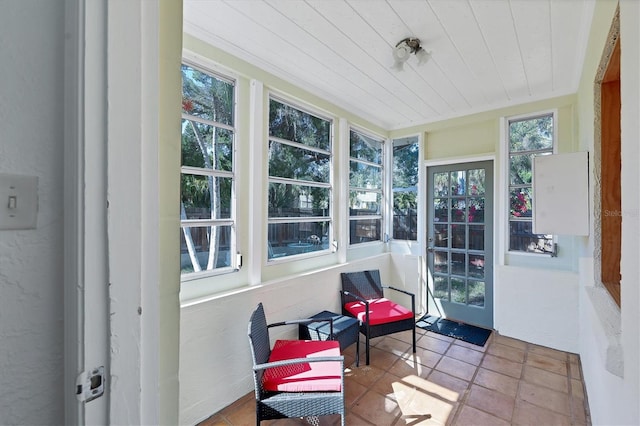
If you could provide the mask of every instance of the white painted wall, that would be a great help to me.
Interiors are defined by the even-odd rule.
[[[64,2],[60,0],[0,1],[0,172],[39,176],[37,229],[16,231],[0,230],[0,424],[64,424],[63,383],[63,202],[63,116]]]
[[[640,4],[635,0],[620,0],[621,75],[622,107],[621,111],[622,153],[621,183],[622,189],[622,226],[621,293],[622,305],[620,309],[613,305],[594,273],[593,236],[582,248],[582,257],[580,261],[580,308],[579,312],[580,354],[593,424],[622,425],[640,425],[640,275],[639,248],[638,243],[640,236],[640,206],[638,188],[640,182],[638,167],[640,159],[638,119],[640,115],[640,88],[637,77],[640,73],[640,33],[638,27],[640,20]],[[578,114],[581,149],[594,150],[594,102],[593,87],[596,73],[616,7],[616,2],[599,1],[595,10],[588,51],[579,92]],[[593,196],[593,182],[590,192]]]
[[[578,317],[578,274],[573,272],[505,266],[496,266],[494,292],[494,308],[495,328],[503,335],[573,353],[579,352]]]

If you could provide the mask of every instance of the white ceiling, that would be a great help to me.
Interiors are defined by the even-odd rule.
[[[594,0],[184,0],[184,31],[305,89],[388,130],[398,129],[575,92],[579,81],[594,4]],[[420,38],[424,49],[431,52],[431,60],[420,67],[413,55],[401,72],[393,70],[392,49],[398,42],[408,36]]]

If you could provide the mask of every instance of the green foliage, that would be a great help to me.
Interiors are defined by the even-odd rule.
[[[539,150],[552,148],[553,144],[553,115],[548,115],[542,117],[510,122],[509,126],[510,152]]]
[[[270,99],[269,120],[269,136],[309,146],[309,150],[275,140],[269,140],[269,176],[310,182],[309,186],[301,185],[269,184],[269,209],[270,215],[282,215],[284,211],[289,211],[288,215],[293,215],[292,210],[300,207],[302,197],[310,199],[313,209],[326,209],[329,201],[329,191],[325,188],[314,186],[311,182],[330,183],[330,155],[323,151],[330,151],[330,134],[331,126],[329,121],[317,117],[275,100]]]

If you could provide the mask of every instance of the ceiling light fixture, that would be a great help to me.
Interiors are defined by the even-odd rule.
[[[411,54],[415,54],[418,59],[418,65],[422,65],[428,61],[430,57],[430,53],[423,49],[418,38],[409,37],[400,41],[395,47],[393,51],[394,64],[392,68],[398,71],[402,71],[405,62],[409,59]]]

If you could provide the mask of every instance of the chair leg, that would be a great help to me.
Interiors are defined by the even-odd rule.
[[[358,329],[358,332],[356,342],[356,366],[359,367],[360,350],[359,347],[360,337],[360,332]]]
[[[370,363],[370,327],[368,324],[366,327],[366,365],[369,365]]]
[[[416,328],[414,324],[413,331],[413,353],[416,353]]]

